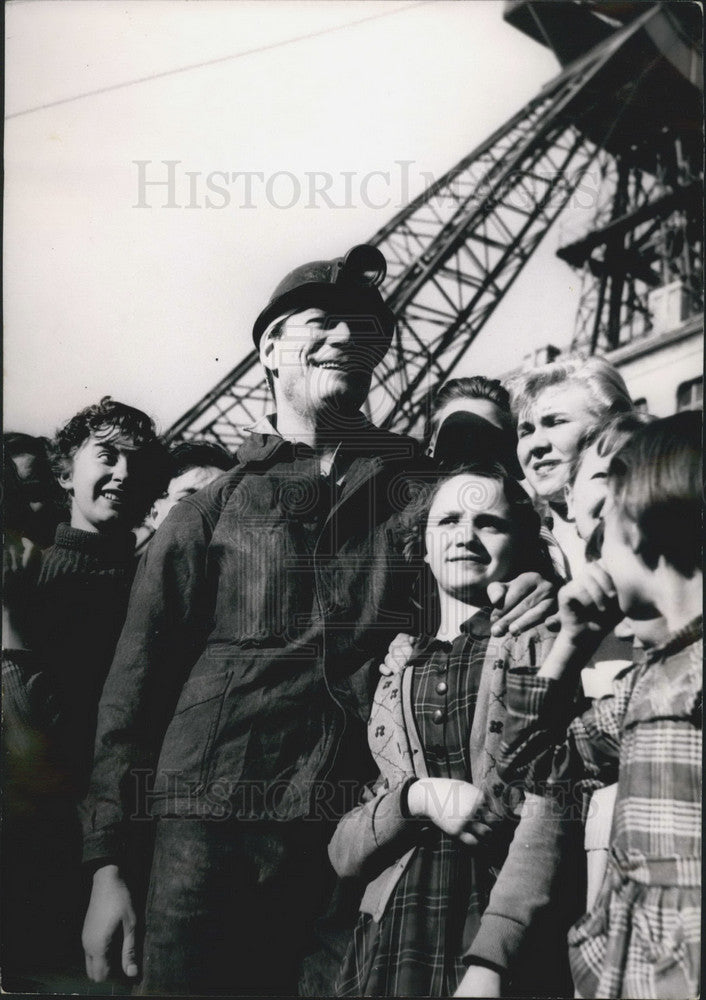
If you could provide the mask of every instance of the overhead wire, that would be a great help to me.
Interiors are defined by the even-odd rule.
[[[114,84],[108,85],[68,97],[62,98],[29,108],[7,114],[5,121],[72,102],[164,78],[273,50],[330,34],[366,23],[395,15],[432,2],[432,0],[415,0],[412,3],[353,21],[312,32],[208,60],[151,74]]]

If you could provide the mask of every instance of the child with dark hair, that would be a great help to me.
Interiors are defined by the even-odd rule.
[[[586,561],[599,560],[602,535],[602,511],[608,495],[607,473],[613,456],[629,441],[635,431],[656,419],[647,413],[631,411],[618,414],[604,424],[592,427],[579,441],[566,491],[567,511],[576,528],[577,534],[586,545]],[[634,623],[625,618],[606,636],[589,664],[581,672],[581,682],[585,696],[594,699],[611,695],[614,676],[642,654],[644,648],[660,644],[666,637],[666,626],[663,619],[658,617]],[[617,784],[597,787],[592,798],[585,825],[585,844],[587,855],[587,909],[592,907],[605,875],[610,845],[610,837]]]
[[[137,533],[136,555],[143,556],[154,533],[174,506],[184,498],[192,495],[218,478],[222,473],[231,469],[235,463],[233,458],[221,445],[208,441],[187,441],[172,446],[169,453],[170,469],[168,482],[162,493],[153,501],[148,515]]]
[[[223,446],[214,442],[203,440],[190,440],[173,445],[170,450],[170,457],[172,465],[172,476],[180,475],[191,469],[197,468],[214,469],[220,471],[227,471],[233,467],[234,459]]]
[[[65,519],[61,491],[52,473],[47,452],[47,442],[42,438],[18,432],[5,432],[3,436],[6,482],[8,474],[8,462],[13,468],[18,502],[22,504],[21,521],[4,507],[4,522],[42,548],[52,544],[57,524]]]
[[[81,837],[76,806],[85,793],[92,762],[98,701],[124,620],[134,569],[134,537],[131,531],[163,488],[168,468],[166,450],[158,438],[152,420],[141,411],[106,397],[97,404],[80,411],[59,430],[52,445],[52,465],[69,502],[70,522],[57,525],[55,543],[41,554],[36,573],[25,587],[14,585],[24,574],[21,568],[8,574],[4,610],[8,630],[3,657],[3,687],[24,724],[41,735],[63,784],[63,796],[38,791],[25,822],[20,815],[5,826],[4,911],[11,916],[4,942],[5,986],[18,967],[59,966],[73,954],[80,957],[80,923],[83,906],[80,890]],[[18,592],[25,593],[22,601],[12,599]]]
[[[693,997],[699,994],[700,957],[702,703],[701,414],[691,410],[638,428],[609,464],[600,561],[587,564],[585,573],[560,591],[561,632],[537,675],[512,670],[508,677],[510,720],[502,768],[506,781],[524,777],[527,788],[550,796],[571,781],[590,791],[593,782],[618,784],[607,872],[593,908],[570,930],[569,948],[576,987],[581,997]],[[571,676],[584,665],[604,635],[622,614],[642,623],[661,615],[666,621],[669,637],[616,678],[611,697],[600,699],[571,723]]]
[[[105,396],[100,402],[77,413],[57,433],[52,445],[52,467],[60,485],[69,495],[71,527],[94,534],[101,533],[112,535],[128,531],[141,521],[155,496],[162,490],[169,470],[166,449],[158,437],[152,420],[144,412]]]
[[[353,938],[339,976],[338,996],[446,996],[456,991],[467,996],[564,995],[569,983],[562,979],[562,947],[568,920],[556,888],[561,877],[570,886],[571,828],[559,809],[550,813],[536,797],[523,802],[523,793],[500,780],[496,767],[505,721],[505,673],[512,664],[530,668],[546,657],[552,637],[543,629],[518,637],[492,638],[487,586],[528,570],[546,571],[548,560],[539,537],[539,518],[524,490],[501,470],[467,466],[445,473],[422,489],[406,515],[410,521],[405,557],[411,564],[423,558],[438,598],[429,632],[399,675],[380,679],[368,723],[369,746],[381,773],[367,801],[342,817],[328,850],[339,876],[363,878],[368,882]]]
[[[235,464],[232,456],[220,445],[210,441],[184,441],[170,448],[169,457],[171,466],[169,483],[164,491],[153,503],[146,522],[154,533],[175,504],[211,483]]]
[[[480,375],[451,379],[443,384],[434,396],[430,421],[430,430],[432,434],[438,431],[440,425],[451,410],[456,410],[468,400],[486,401],[486,406],[479,405],[471,411],[481,414],[500,428],[514,431],[514,423],[511,412],[509,392],[498,379],[493,379]]]
[[[2,506],[3,522],[4,531],[10,530],[16,533],[25,534],[24,528],[31,517],[31,511],[27,500],[23,493],[21,480],[16,465],[6,450],[3,457],[3,502]]]
[[[449,380],[437,392],[433,399],[427,435],[429,439],[429,450],[439,462],[448,467],[465,462],[498,463],[510,475],[518,479],[522,478],[516,455],[517,441],[509,394],[499,380],[478,375]]]
[[[575,523],[577,533],[585,544],[600,520],[603,507],[607,494],[607,472],[613,455],[626,443],[637,430],[657,419],[649,414],[637,410],[618,414],[607,421],[592,427],[582,436],[576,447],[576,454],[570,465],[569,481],[565,489],[569,519]]]
[[[452,379],[443,384],[433,397],[425,435],[429,443],[428,452],[443,470],[449,470],[464,464],[476,463],[488,469],[494,468],[501,474],[520,480],[523,476],[516,457],[517,441],[509,394],[499,380],[477,375]],[[390,646],[385,663],[380,667],[383,674],[394,662],[407,660],[413,649],[413,639],[405,633],[400,633]],[[559,579],[551,564],[547,570],[545,579]],[[501,616],[500,605],[493,614],[494,620]],[[429,598],[429,606],[436,599],[433,591]]]

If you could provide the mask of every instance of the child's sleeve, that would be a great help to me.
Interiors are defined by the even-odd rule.
[[[51,675],[46,666],[32,650],[2,649],[2,690],[3,712],[13,724],[32,727],[48,734],[56,728],[60,719],[60,700]]]
[[[408,849],[411,844],[408,840],[411,824],[407,806],[408,787],[416,780],[413,775],[403,780],[393,788],[389,787],[386,779],[380,776],[373,787],[368,800],[344,815],[339,822],[328,848],[329,857],[335,870],[340,877],[373,877],[390,864],[394,857]]]
[[[507,854],[492,890],[477,933],[464,958],[465,964],[489,967],[504,975],[511,972],[531,930],[555,908],[561,871],[569,854],[568,846],[577,836],[569,812],[555,800],[530,793],[525,795]],[[507,687],[511,671],[517,672],[524,678],[533,678],[554,642],[555,636],[544,628],[502,642],[494,666],[504,660],[503,680],[495,670],[489,675],[498,689],[489,693],[497,714],[500,706],[506,706],[501,725],[507,732]],[[523,797],[523,789],[513,788],[500,773],[501,781],[490,789],[499,799],[498,808],[515,813],[514,804]]]
[[[507,680],[508,722],[500,765],[500,770],[507,782],[522,780],[528,790],[541,794],[564,792],[576,782],[585,782],[593,788],[616,781],[617,777],[622,722],[635,681],[637,667],[632,665],[615,678],[612,695],[594,702],[588,710],[575,717],[576,699],[574,684],[568,679],[555,680],[532,675],[522,670],[509,671]]]
[[[561,881],[560,875],[571,852],[569,846],[576,835],[576,824],[571,822],[570,813],[552,799],[528,794],[523,804],[520,818],[507,856],[492,891],[478,931],[463,960],[468,965],[488,966],[503,974],[510,974],[530,930],[554,910]]]

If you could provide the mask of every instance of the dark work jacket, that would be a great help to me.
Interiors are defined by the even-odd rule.
[[[346,472],[322,478],[312,450],[271,435],[254,434],[239,450],[237,466],[200,492],[178,503],[156,534],[138,570],[125,624],[100,703],[94,770],[84,813],[85,861],[120,858],[127,848],[125,819],[161,815],[294,819],[315,813],[317,799],[330,797],[337,748],[348,718],[365,718],[378,673],[363,665],[373,656],[379,662],[394,634],[416,628],[410,599],[415,571],[402,559],[400,532],[411,477],[430,472],[415,440],[378,430],[360,418],[343,441],[336,460]]]

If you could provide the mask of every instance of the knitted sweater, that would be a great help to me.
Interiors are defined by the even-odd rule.
[[[4,689],[11,694],[15,710],[31,725],[48,735],[72,777],[78,794],[84,793],[91,767],[98,701],[124,620],[134,569],[134,535],[129,531],[116,536],[87,532],[60,523],[54,545],[44,551],[31,609],[32,652],[19,655],[10,650],[4,652]]]

